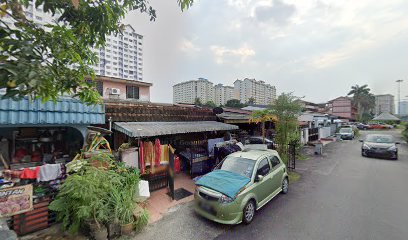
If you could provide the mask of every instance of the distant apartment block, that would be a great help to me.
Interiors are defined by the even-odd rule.
[[[222,84],[218,84],[214,86],[214,102],[217,106],[224,105],[226,104],[228,100],[232,99],[234,95],[234,88],[231,86],[225,86]]]
[[[122,34],[107,36],[105,48],[98,49],[94,49],[94,52],[99,56],[99,63],[93,66],[96,74],[98,75],[123,79],[143,81],[143,36],[135,32],[135,31],[130,25],[126,25],[122,33]]]
[[[99,58],[99,63],[91,67],[95,70],[96,75],[133,80],[143,81],[143,36],[135,32],[135,31],[130,25],[126,25],[122,33],[117,35],[111,35],[106,37],[106,48],[94,49],[93,50]],[[36,8],[31,0],[28,7],[23,9],[25,15],[28,20],[32,20],[36,24],[44,27],[46,24],[50,24],[60,16],[57,12],[53,17],[51,14],[43,12],[43,4]],[[12,26],[13,20],[10,16],[5,16],[3,20],[6,23],[10,26]]]
[[[378,115],[384,112],[390,113],[393,114],[395,113],[395,107],[394,96],[390,94],[386,94],[382,95],[376,95],[375,98],[375,115]]]
[[[263,81],[259,81],[252,79],[246,78],[242,80],[236,80],[234,83],[234,98],[239,99],[241,103],[247,103],[252,97],[255,101],[255,104],[261,105],[265,105],[272,104],[276,97],[276,88],[268,84]]]
[[[213,85],[213,83],[204,78],[200,78],[197,80],[193,80],[180,83],[173,86],[173,103],[186,103],[193,104],[196,98],[200,98],[201,102],[205,103],[212,100],[217,106],[226,104],[228,100],[237,99],[246,104],[252,97],[255,101],[255,104],[260,105],[267,105],[272,103],[276,98],[276,88],[262,81],[257,81],[254,79],[235,80],[234,87],[221,84]]]
[[[196,98],[199,98],[202,103],[205,103],[209,101],[213,101],[213,94],[214,89],[213,87],[213,83],[204,78],[198,78],[198,80],[192,80],[180,83],[173,86],[173,103],[179,103],[194,104]]]
[[[401,101],[400,104],[400,111],[399,115],[402,116],[408,116],[408,101]]]
[[[328,105],[329,109],[329,113],[338,117],[350,120],[356,120],[357,116],[357,108],[353,106],[352,101],[352,99],[348,97],[339,97],[330,101],[329,101]]]

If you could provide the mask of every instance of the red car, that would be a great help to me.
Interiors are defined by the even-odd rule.
[[[370,124],[370,128],[373,129],[386,129],[388,128],[384,125],[380,124]]]

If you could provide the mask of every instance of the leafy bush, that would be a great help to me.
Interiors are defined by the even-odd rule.
[[[79,172],[68,176],[66,180],[62,185],[56,199],[50,204],[49,208],[57,213],[57,220],[62,221],[62,226],[63,230],[68,230],[72,233],[78,232],[79,228],[87,222],[95,222],[99,228],[101,224],[118,221],[123,224],[129,223],[133,222],[133,212],[135,205],[134,201],[136,192],[136,188],[139,182],[139,171],[132,168],[125,167],[123,163],[110,165],[110,169],[95,167],[91,165],[84,165]],[[100,156],[94,159],[104,160]]]
[[[407,141],[408,141],[408,123],[404,123],[405,129],[402,133],[403,138]]]
[[[76,233],[83,224],[87,221],[94,221],[99,226],[110,221],[112,217],[110,203],[110,195],[115,186],[116,185],[120,185],[120,181],[117,177],[117,173],[96,168],[90,167],[86,167],[86,171],[81,174],[74,174],[69,176],[62,185],[56,198],[49,206],[49,209],[57,213],[57,220],[62,222],[62,226],[63,230],[68,230],[72,233]]]

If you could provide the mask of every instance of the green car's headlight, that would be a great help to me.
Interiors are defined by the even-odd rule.
[[[227,204],[225,203],[230,203],[234,201],[235,200],[225,195],[223,195],[219,198],[219,202],[222,203]]]

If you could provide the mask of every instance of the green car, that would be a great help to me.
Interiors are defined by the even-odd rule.
[[[281,160],[278,153],[273,150],[247,150],[249,151],[236,152],[229,155],[218,165],[214,171],[207,174],[200,178],[196,183],[197,187],[195,193],[194,209],[200,215],[210,220],[224,224],[238,224],[242,222],[249,224],[253,219],[257,210],[261,208],[273,198],[281,192],[288,193],[288,176],[285,164]]]

